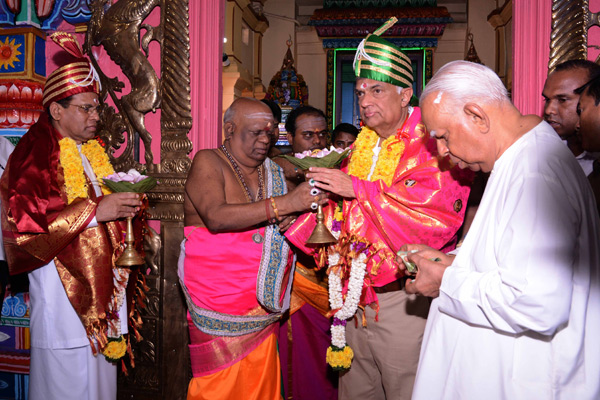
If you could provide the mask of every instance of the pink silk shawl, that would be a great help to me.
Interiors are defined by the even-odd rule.
[[[352,177],[356,199],[343,201],[343,220],[341,230],[341,240],[353,235],[366,240],[376,254],[368,263],[361,303],[365,305],[376,301],[377,297],[372,288],[385,285],[401,277],[394,255],[404,243],[420,243],[446,251],[453,249],[456,241],[456,234],[463,221],[473,173],[452,167],[450,159],[438,157],[435,139],[430,137],[421,121],[420,109],[415,107],[399,135],[404,136],[405,150],[395,171],[392,183],[389,187],[381,180],[372,182]],[[285,233],[288,239],[307,254],[315,255],[315,248],[305,244],[316,223],[315,213],[306,213]],[[336,202],[331,201],[324,209],[326,226],[331,229]],[[347,164],[341,169],[347,173]]]

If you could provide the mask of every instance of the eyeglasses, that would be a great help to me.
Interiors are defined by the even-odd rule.
[[[95,112],[99,114],[99,112],[100,106],[85,105],[81,105],[69,103],[67,106],[73,106],[77,107],[87,114],[89,114],[89,115]]]

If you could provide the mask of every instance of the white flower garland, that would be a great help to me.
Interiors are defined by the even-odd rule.
[[[331,334],[332,338],[331,341],[332,345],[337,347],[341,349],[346,345],[345,330],[345,325],[332,325],[331,328]]]
[[[329,299],[330,305],[332,310],[341,309],[343,305],[342,290],[340,273],[330,273],[329,278]],[[335,266],[339,263],[340,257],[339,253],[333,251],[328,257],[328,262],[331,267]]]
[[[354,316],[357,310],[362,291],[364,278],[366,271],[366,262],[367,256],[364,251],[352,259],[348,290],[345,301],[343,300],[342,293],[341,271],[329,273],[329,300],[332,309],[338,309],[334,316],[337,320],[344,321]],[[332,341],[332,345],[342,349],[346,345],[345,330],[345,324],[343,325],[332,323],[331,327]],[[340,256],[338,252],[333,252],[328,256],[329,266],[336,266],[339,262]]]

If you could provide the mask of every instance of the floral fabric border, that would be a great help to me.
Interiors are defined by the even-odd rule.
[[[280,306],[281,290],[282,284],[288,262],[287,254],[289,254],[290,247],[285,238],[274,225],[268,225],[265,229],[265,239],[263,245],[263,253],[257,279],[257,298],[260,304],[272,312],[283,312],[289,308],[290,301],[291,285],[294,273],[295,261],[292,265],[292,271],[290,271],[288,283],[285,288],[285,294]],[[282,169],[268,158],[264,161],[267,173],[267,197],[271,197],[283,195],[287,192],[287,187]]]

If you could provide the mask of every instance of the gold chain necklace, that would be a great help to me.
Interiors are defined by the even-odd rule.
[[[244,191],[246,198],[250,203],[257,201],[263,200],[264,193],[263,163],[258,168],[258,189],[256,199],[255,201],[252,200],[252,195],[250,190],[237,163],[233,157],[228,151],[224,144],[220,146],[220,150],[222,151],[235,175],[236,179]],[[252,235],[253,241],[258,244],[263,242],[264,239],[258,230],[257,232]]]

